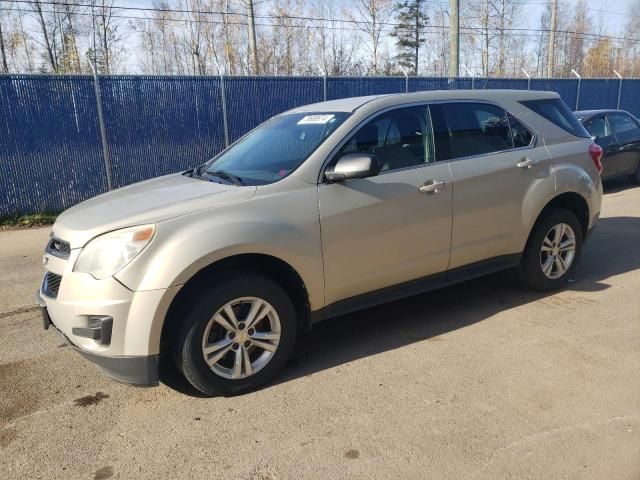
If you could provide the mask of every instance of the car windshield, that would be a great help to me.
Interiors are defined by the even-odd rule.
[[[238,185],[262,185],[275,182],[287,176],[303,163],[314,151],[350,114],[342,112],[321,113],[301,113],[280,115],[271,119],[252,131],[239,141],[210,161],[193,171],[193,176],[220,183],[230,183]]]

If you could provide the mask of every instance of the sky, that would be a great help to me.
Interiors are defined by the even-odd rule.
[[[622,34],[627,18],[627,12],[629,8],[636,0],[588,0],[588,6],[590,14],[595,24],[601,17],[602,21],[602,26],[607,33],[613,35],[618,35]],[[523,8],[522,19],[518,27],[527,28],[540,28],[540,18],[545,8],[546,0],[513,0],[520,3],[524,3]],[[153,0],[117,0],[116,3],[133,7],[138,6],[149,7],[153,7]],[[270,2],[269,0],[262,0],[262,6],[257,7],[259,11],[263,11]],[[577,0],[558,0],[559,3],[568,4],[578,4]],[[441,3],[448,4],[450,0],[429,0],[429,3]],[[353,4],[356,0],[344,0],[346,4]],[[466,0],[459,0],[462,3]],[[130,41],[137,41],[135,38]],[[129,61],[135,61],[133,58]]]
[[[590,11],[594,19],[601,15],[607,24],[618,29],[624,25],[628,8],[635,0],[588,0]],[[524,6],[524,27],[537,27],[541,13],[544,9],[545,0],[517,0],[515,1],[531,4]],[[136,6],[153,7],[153,0],[118,0],[117,4],[134,7]],[[561,3],[576,4],[578,0],[559,0]],[[448,0],[430,0],[440,3],[448,3]],[[344,3],[354,3],[353,0],[348,0]],[[462,3],[466,0],[459,0]],[[600,14],[598,10],[602,11]]]

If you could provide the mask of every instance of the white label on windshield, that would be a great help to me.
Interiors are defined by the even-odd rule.
[[[327,123],[336,116],[332,114],[328,114],[326,115],[309,115],[302,118],[302,119],[296,123],[300,125],[305,124],[325,124]]]

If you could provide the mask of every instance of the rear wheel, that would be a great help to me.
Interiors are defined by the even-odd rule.
[[[236,395],[256,389],[275,377],[283,367],[295,343],[297,325],[294,308],[291,301],[281,287],[266,277],[253,274],[237,275],[204,290],[186,314],[184,324],[174,346],[174,356],[178,367],[193,386],[207,395]]]
[[[519,270],[520,276],[524,283],[534,289],[541,291],[550,291],[559,289],[566,285],[575,270],[582,251],[583,238],[582,227],[573,213],[563,209],[549,211],[535,226],[524,253]]]

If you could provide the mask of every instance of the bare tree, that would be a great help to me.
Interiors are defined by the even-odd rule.
[[[9,73],[9,68],[7,62],[5,44],[4,35],[2,27],[2,18],[0,18],[0,51],[2,63],[2,71],[5,73]]]
[[[33,0],[28,3],[35,15],[35,19],[40,30],[42,41],[38,42],[45,50],[44,54],[49,66],[54,73],[58,73],[58,54],[55,35],[58,28],[54,18],[43,10],[43,4],[41,0]]]
[[[334,0],[318,0],[311,12],[312,16],[324,19],[319,27],[313,33],[313,43],[318,45],[319,49],[315,50],[318,55],[318,62],[325,74],[335,76],[357,74],[357,50],[359,45],[358,38],[354,35],[349,36],[353,31],[345,29],[345,23],[341,21],[346,15],[345,9],[339,9]]]
[[[123,28],[123,22],[117,15],[117,8],[114,4],[115,0],[91,0],[92,24],[92,46],[89,50],[88,55],[92,61],[96,64],[95,68],[102,73],[106,74],[110,74],[115,72],[124,50],[122,43],[124,37]]]
[[[357,0],[355,6],[355,13],[351,17],[358,29],[364,33],[367,39],[365,45],[371,56],[372,62],[372,73],[379,74],[379,65],[378,67],[380,45],[383,31],[391,16],[393,11],[393,7],[390,0]]]

